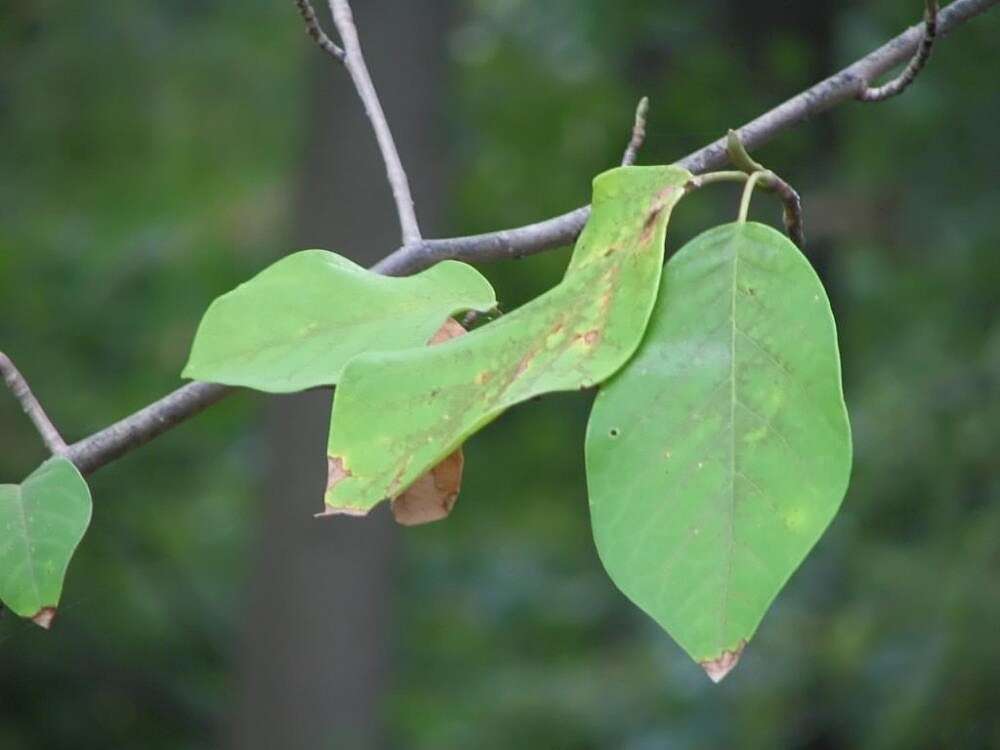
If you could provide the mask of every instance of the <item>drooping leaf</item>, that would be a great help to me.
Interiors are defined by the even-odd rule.
[[[662,267],[664,236],[669,215],[691,176],[686,170],[673,166],[618,168],[595,179],[593,213],[579,240],[564,278],[558,286],[513,312],[462,337],[434,347],[362,355],[352,360],[344,371],[334,403],[329,446],[331,472],[325,501],[333,512],[364,513],[383,499],[394,497],[460,445],[471,434],[511,406],[541,393],[593,386],[614,373],[635,352],[652,309]]]
[[[392,498],[392,510],[394,518],[400,525],[411,526],[420,525],[444,519],[449,515],[455,504],[461,487],[464,464],[464,451],[460,447],[419,477],[397,497]],[[436,345],[465,334],[467,330],[453,318],[448,318],[427,344]],[[343,472],[339,461],[329,459],[329,477],[336,479]],[[326,517],[337,513],[329,511],[317,514],[317,517]]]
[[[69,561],[88,527],[91,516],[91,498],[88,486],[72,462],[62,457],[53,457],[45,462],[19,485],[0,485],[0,600],[16,614],[33,619],[37,624],[47,628],[55,615]]]
[[[714,228],[685,245],[666,265],[657,306],[645,338],[635,357],[599,393],[588,425],[586,459],[593,529],[600,557],[613,580],[629,598],[649,614],[717,681],[732,669],[774,598],[828,526],[844,498],[851,466],[851,436],[843,397],[835,324],[824,289],[811,266],[790,241],[769,227],[747,222]]]
[[[425,344],[447,317],[465,309],[487,311],[497,304],[490,283],[470,265],[448,260],[412,277],[394,278],[375,274],[334,253],[322,250],[306,250],[285,257],[240,286],[214,300],[200,323],[183,376],[194,379],[272,392],[291,392],[336,383],[347,360],[364,351],[402,349]]]

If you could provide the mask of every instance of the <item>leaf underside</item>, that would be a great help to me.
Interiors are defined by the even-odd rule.
[[[629,598],[650,615],[717,681],[732,669],[774,598],[825,530],[839,508],[848,484],[851,462],[851,436],[843,394],[834,319],[822,285],[806,259],[783,235],[761,224],[747,223],[716,227],[688,243],[666,264],[659,299],[642,346],[628,365],[600,391],[588,425],[586,459],[593,530],[600,557],[613,580]]]
[[[31,618],[44,627],[48,627],[58,606],[66,570],[73,554],[88,527],[91,516],[91,499],[88,486],[71,461],[61,457],[54,457],[45,462],[19,485],[0,485],[0,599],[12,611],[20,616]]]
[[[690,174],[679,167],[622,167],[596,177],[592,215],[579,239],[562,283],[515,311],[463,337],[434,347],[396,352],[365,354],[354,359],[346,366],[334,401],[329,447],[331,474],[325,503],[336,512],[364,513],[385,498],[394,497],[461,444],[465,438],[513,405],[542,393],[593,386],[613,374],[634,353],[653,307],[662,267],[664,237],[670,212],[682,195]]]
[[[400,279],[375,274],[336,254],[322,250],[305,250],[281,259],[244,284],[216,299],[201,320],[183,376],[190,378],[272,392],[290,392],[337,383],[344,366],[354,355],[374,349],[393,350],[424,345],[447,317],[464,310],[490,311],[496,304],[495,293],[487,280],[472,267],[456,261],[445,261],[421,273]]]

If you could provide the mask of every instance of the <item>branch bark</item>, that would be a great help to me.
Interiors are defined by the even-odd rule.
[[[559,216],[517,228],[457,238],[406,241],[404,228],[404,245],[372,267],[374,271],[388,275],[408,275],[448,258],[480,262],[523,257],[574,241],[590,214],[588,205]],[[839,72],[754,119],[738,130],[743,143],[752,150],[807,119],[857,97],[874,80],[914,55],[924,38],[924,25],[919,23]],[[206,383],[191,383],[111,426],[69,446],[65,454],[85,473],[94,471],[208,407],[231,392],[232,388]],[[937,15],[937,37],[944,36],[965,22],[999,4],[1000,0],[955,0]],[[696,174],[720,167],[727,161],[727,138],[722,137],[677,162]],[[396,154],[388,129],[362,58],[352,75],[358,88],[372,89],[361,97],[374,108],[368,115],[385,130],[378,143]],[[346,50],[347,66],[351,69],[352,54],[360,59],[360,49],[350,16],[346,0],[330,0]],[[397,197],[397,209],[401,203],[412,208],[408,187]],[[394,171],[387,159],[387,171]]]

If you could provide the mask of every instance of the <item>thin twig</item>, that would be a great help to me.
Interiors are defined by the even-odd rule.
[[[373,129],[382,155],[397,211],[402,232],[402,242],[406,244],[421,241],[421,236],[408,181],[388,124],[365,62],[348,0],[329,0],[330,9],[338,32],[345,49],[344,63],[355,85]]]
[[[554,218],[521,227],[473,236],[409,242],[374,266],[372,270],[391,275],[412,274],[440,260],[452,258],[481,262],[524,256],[569,243],[575,239],[589,215],[589,205]],[[874,79],[901,63],[914,53],[924,33],[919,26],[910,29],[845,69],[760,116],[740,129],[743,144],[755,148],[807,119],[855,97],[866,81]],[[206,408],[235,389],[204,383],[191,383],[113,425],[70,446],[67,454],[82,471],[92,472]],[[998,4],[1000,0],[956,0],[939,13],[937,33],[939,37]],[[721,138],[677,162],[696,174],[720,167],[727,162],[726,139]]]
[[[916,51],[904,70],[895,78],[882,86],[872,87],[866,84],[857,95],[858,100],[868,102],[878,102],[898,95],[911,85],[926,64],[932,51],[937,35],[937,21],[939,10],[938,0],[926,0],[923,37]]]
[[[307,33],[321,49],[343,64],[345,58],[345,51],[331,40],[323,30],[314,10],[309,0],[294,0],[305,23]]]
[[[0,351],[0,372],[8,388],[20,404],[22,408],[34,425],[46,446],[53,455],[66,453],[67,445],[31,390],[27,382],[9,357]]]
[[[623,166],[629,166],[634,164],[637,158],[639,152],[645,140],[646,133],[645,128],[649,105],[649,98],[644,96],[640,99],[635,112],[635,117],[630,140],[624,152],[621,164]]]

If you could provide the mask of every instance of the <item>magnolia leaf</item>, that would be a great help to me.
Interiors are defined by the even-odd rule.
[[[804,256],[781,234],[761,224],[741,223],[714,228],[690,242],[666,264],[659,299],[644,340],[634,359],[598,394],[587,429],[586,460],[592,522],[598,552],[612,579],[627,596],[650,615],[718,682],[734,667],[772,601],[830,523],[846,492],[851,464],[851,435],[843,394],[834,319],[822,284]]]
[[[65,458],[56,456],[46,461],[19,485],[0,485],[0,600],[14,613],[31,619],[44,628],[49,627],[56,613],[68,564],[90,522],[92,506],[89,488],[73,463]]]
[[[213,302],[200,323],[183,376],[194,379],[273,392],[291,392],[338,382],[343,366],[354,356],[365,351],[403,349],[424,344],[449,316],[466,309],[485,311],[496,307],[495,293],[487,280],[470,265],[448,260],[412,277],[396,278],[375,274],[334,253],[322,250],[305,250],[286,257]]]
[[[595,179],[593,210],[561,283],[517,310],[462,337],[434,347],[360,355],[346,366],[335,397],[328,450],[331,470],[325,500],[331,511],[362,515],[383,499],[394,497],[457,448],[470,435],[511,406],[541,393],[590,387],[610,376],[627,361],[638,345],[652,309],[662,268],[663,246],[668,217],[691,175],[684,169],[670,166],[617,168]]]

